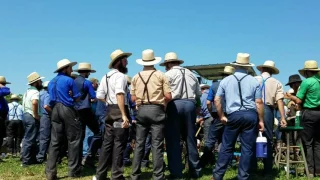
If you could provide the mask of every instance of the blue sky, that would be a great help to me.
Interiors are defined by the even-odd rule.
[[[165,53],[172,51],[178,53],[179,58],[185,60],[185,65],[215,64],[234,61],[238,52],[246,52],[251,54],[251,62],[257,65],[261,64],[266,60],[274,60],[281,73],[275,76],[284,84],[288,82],[288,76],[298,72],[303,66],[305,60],[314,59],[320,61],[320,27],[318,10],[320,6],[320,1],[316,0],[300,1],[295,0],[269,1],[248,0],[240,1],[194,1],[170,0],[154,1],[141,0],[127,1],[108,1],[104,0],[86,1],[64,1],[60,0],[48,1],[35,0],[31,1],[23,1],[0,1],[0,54],[1,70],[0,75],[4,75],[11,83],[10,87],[13,93],[23,93],[27,88],[27,77],[31,72],[36,71],[49,80],[55,76],[56,63],[64,58],[79,62],[90,62],[97,73],[90,75],[99,79],[108,71],[108,64],[110,60],[110,53],[117,48],[134,53],[129,59],[129,75],[132,76],[142,69],[135,61],[144,49],[150,48],[155,51],[156,56],[164,57]],[[165,71],[161,66],[160,70]]]

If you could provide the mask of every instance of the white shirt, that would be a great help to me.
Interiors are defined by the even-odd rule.
[[[190,70],[179,66],[174,66],[174,67],[165,73],[165,74],[168,78],[171,89],[172,99],[196,99],[194,98],[199,97],[202,95],[200,87],[198,80]],[[185,83],[183,84],[182,78],[183,76],[182,72],[186,73],[185,74]],[[181,96],[181,91],[183,87],[182,95]]]
[[[120,93],[124,93],[125,105],[129,104],[127,102],[127,91],[128,93],[127,84],[127,80],[124,74],[120,72],[116,69],[112,69],[111,71],[106,74],[108,75],[103,76],[103,77],[100,82],[100,84],[97,90],[97,95],[96,95],[98,99],[104,99],[106,100],[108,104],[118,104],[117,101],[116,95]],[[108,87],[106,81],[106,80],[106,76],[108,76]]]
[[[30,114],[34,117],[32,101],[34,100],[38,100],[38,114],[41,115],[40,112],[39,103],[40,105],[40,94],[38,90],[34,87],[30,86],[32,87],[29,87],[27,91],[24,95],[23,102],[23,110],[25,113],[29,113]]]

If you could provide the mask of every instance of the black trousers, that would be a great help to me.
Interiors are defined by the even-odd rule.
[[[3,141],[3,139],[6,135],[6,129],[5,122],[7,115],[4,113],[0,112],[0,147],[2,147]]]
[[[164,107],[159,105],[141,105],[138,110],[136,118],[137,118],[136,129],[136,145],[134,153],[133,168],[131,178],[132,180],[136,180],[140,179],[141,173],[141,162],[143,159],[145,152],[145,145],[147,136],[150,130],[151,132],[151,146],[153,162],[153,180],[164,180],[165,178],[164,172],[163,155],[164,145],[163,147],[164,139],[164,130],[165,120],[166,116],[164,111]]]
[[[7,141],[7,147],[8,153],[20,153],[21,150],[20,145],[22,141],[22,139],[24,135],[24,129],[23,122],[20,120],[11,120],[6,122],[7,127],[6,125]]]
[[[109,105],[107,115],[105,127],[105,133],[104,138],[101,149],[98,166],[97,168],[96,175],[97,180],[105,180],[107,175],[107,169],[110,161],[112,161],[112,168],[111,179],[116,180],[123,180],[125,179],[123,175],[124,170],[123,161],[123,154],[126,147],[127,142],[128,138],[129,130],[128,128],[114,128],[113,125],[114,122],[122,122],[122,116],[119,108],[117,104],[113,105]],[[128,118],[130,118],[129,113],[128,107],[126,107],[126,114]]]
[[[52,112],[51,119],[52,123],[51,136],[51,141],[49,149],[49,153],[47,162],[46,167],[46,174],[55,175],[57,174],[56,164],[60,154],[61,148],[63,145],[65,136],[67,137],[68,143],[68,158],[69,176],[74,177],[79,173],[80,169],[80,162],[79,158],[80,144],[82,134],[81,123],[79,120],[78,115],[76,111],[73,107],[68,107],[58,102],[54,107]]]
[[[315,174],[320,175],[320,133],[318,132],[320,128],[320,111],[318,110],[304,110],[302,114],[302,119],[301,123],[304,128],[304,130],[302,130],[301,135],[302,141],[304,145],[304,149],[306,153],[306,156],[308,167],[310,174]]]

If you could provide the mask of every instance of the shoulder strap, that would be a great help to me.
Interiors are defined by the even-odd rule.
[[[85,88],[84,84],[86,80],[84,77],[80,76],[79,76],[75,79],[78,81],[80,81],[79,86],[77,82],[77,85],[79,90],[81,94],[81,98],[79,99],[83,100],[87,97],[88,93],[86,89]],[[80,85],[81,83],[81,87]]]
[[[185,77],[185,69],[179,69],[182,75],[182,85],[180,93],[181,99],[183,96],[183,92],[184,86],[186,89],[186,94],[187,100],[189,98],[188,95],[188,90]]]
[[[15,106],[14,107],[14,111],[13,120],[16,116],[19,121],[19,118],[17,114],[17,109],[19,105],[19,104]]]
[[[146,82],[144,81],[140,73],[138,73],[138,74],[142,81],[144,85],[143,98],[144,100],[144,96],[145,92],[147,95],[148,103],[151,104],[152,104],[150,101],[148,90],[147,85],[148,84],[151,77],[154,73],[155,72],[157,71],[155,69],[149,76]],[[143,101],[142,99],[142,103],[143,105]]]
[[[109,95],[109,84],[108,86],[109,82],[108,84],[108,79],[116,73],[118,72],[115,72],[113,73],[109,76],[106,74],[106,81],[107,89],[106,98],[108,98],[111,103],[114,104]]]
[[[261,76],[262,80],[261,92],[263,89],[264,99],[264,104],[266,104],[266,93],[265,82],[272,76],[270,76],[265,79],[264,80],[263,76]]]
[[[247,111],[247,109],[243,104],[243,100],[241,86],[241,82],[244,78],[248,76],[248,75],[243,76],[240,80],[233,74],[233,75],[236,79],[238,81],[238,85],[240,100],[241,105],[239,109],[240,110],[243,106]]]

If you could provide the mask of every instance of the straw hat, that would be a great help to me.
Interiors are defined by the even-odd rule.
[[[318,65],[317,61],[313,60],[307,60],[306,62],[305,60],[304,67],[304,68],[299,70],[299,72],[303,77],[307,77],[305,75],[305,71],[320,71],[319,67],[318,69]]]
[[[225,66],[223,71],[219,71],[220,74],[224,74],[229,75],[234,74],[235,70],[235,68],[231,66]]]
[[[12,84],[9,82],[7,82],[5,77],[4,76],[0,76],[0,83],[3,84]]]
[[[29,74],[28,78],[27,76],[28,81],[28,85],[29,85],[44,78],[45,77],[40,77],[40,75],[36,72],[31,72],[33,73]]]
[[[132,55],[132,53],[124,52],[122,50],[118,49],[114,51],[113,51],[110,56],[111,61],[110,61],[109,65],[109,69],[112,69],[112,65],[118,58],[126,56],[128,57]]]
[[[136,62],[141,65],[146,66],[151,66],[159,63],[162,59],[161,57],[155,57],[154,55],[154,51],[151,49],[147,49],[142,52],[142,59],[137,59]]]
[[[20,100],[20,97],[18,95],[14,94],[12,94],[10,98],[10,100]]]
[[[126,77],[128,85],[129,84],[131,84],[131,76],[130,78],[127,74]]]
[[[210,86],[206,84],[205,84],[200,84],[200,88],[208,88],[209,90]]]
[[[42,82],[44,83],[42,84],[44,88],[47,88],[50,81],[44,81],[46,82]]]
[[[57,64],[57,70],[53,72],[56,73],[57,73],[57,72],[65,67],[69,66],[73,66],[77,64],[77,62],[69,62],[71,61],[67,59],[64,59],[60,60]]]
[[[79,63],[78,69],[74,70],[75,72],[84,71],[90,71],[91,73],[95,73],[96,71],[92,69],[91,68],[91,64],[89,63]]]
[[[230,64],[238,66],[251,67],[255,65],[251,63],[250,62],[250,54],[246,53],[238,53],[237,56],[236,60],[234,62],[230,63]]]
[[[299,75],[298,74],[294,74],[294,75],[289,76],[289,81],[286,85],[286,86],[297,82],[302,82],[302,81]]]
[[[182,60],[180,60],[175,52],[170,52],[165,55],[165,59],[163,63],[160,63],[160,66],[165,66],[166,63],[173,62],[180,62],[178,63],[182,64],[185,62]]]
[[[92,83],[98,83],[98,79],[94,78],[90,78],[89,81]]]
[[[272,70],[273,72],[273,74],[279,74],[279,70],[275,67],[275,63],[273,61],[269,60],[268,60],[266,61],[265,61],[263,65],[256,66],[258,67],[256,68],[260,71],[262,71],[262,68],[268,68]]]

